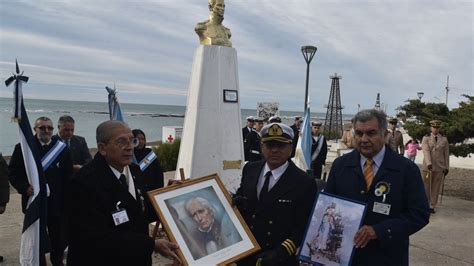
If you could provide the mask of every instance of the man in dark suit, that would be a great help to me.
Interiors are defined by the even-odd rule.
[[[78,171],[81,167],[92,159],[89,149],[85,140],[82,136],[74,135],[75,125],[75,121],[70,115],[64,115],[59,118],[58,123],[58,135],[61,140],[67,145],[71,152],[72,159],[74,171]]]
[[[381,111],[372,109],[360,111],[353,119],[356,146],[355,150],[336,159],[333,163],[325,191],[343,197],[366,203],[367,207],[362,226],[356,234],[354,240],[356,250],[353,258],[352,265],[408,265],[409,236],[424,227],[429,221],[429,209],[419,168],[411,161],[396,153],[385,144],[385,136],[387,132],[386,114]]]
[[[322,167],[325,163],[328,150],[327,149],[327,142],[324,136],[320,132],[320,128],[322,124],[321,122],[312,122],[312,141],[311,154],[312,158],[311,167],[314,177],[321,180]]]
[[[252,116],[250,116],[246,118],[246,126],[242,128],[242,132],[244,151],[244,155],[245,161],[248,161],[250,157],[250,149],[251,141],[248,139],[250,135],[250,133],[254,131],[253,126],[254,128],[254,117]]]
[[[35,131],[36,141],[44,167],[44,172],[49,190],[49,194],[47,204],[47,225],[48,233],[51,243],[51,247],[50,258],[53,265],[63,265],[63,255],[66,244],[66,238],[63,218],[64,210],[64,200],[66,187],[72,174],[72,167],[71,156],[67,149],[57,136],[53,136],[53,124],[50,118],[46,117],[41,117],[36,119],[34,129]],[[22,196],[22,211],[25,212],[29,197],[34,194],[33,187],[29,184],[24,161],[20,144],[17,144],[12,155],[9,166],[9,178],[12,185]]]
[[[239,265],[288,265],[297,265],[296,254],[297,249],[303,237],[317,191],[317,186],[313,178],[302,171],[289,159],[292,151],[293,130],[287,125],[280,123],[271,123],[261,129],[261,150],[265,160],[257,162],[248,162],[243,169],[241,184],[234,197],[234,202],[238,207],[249,227],[262,249],[259,253],[250,256],[238,262]]]
[[[148,236],[148,222],[143,209],[143,197],[139,183],[141,172],[137,165],[132,165],[133,149],[137,142],[128,126],[123,122],[111,120],[100,124],[96,131],[96,136],[98,151],[93,160],[78,171],[72,179],[69,196],[67,200],[69,237],[68,265],[151,265],[153,251],[157,251],[166,256],[171,256],[179,261],[174,251],[179,246],[163,239],[155,240]]]
[[[291,157],[294,157],[295,155],[296,148],[299,137],[300,128],[303,121],[302,117],[300,116],[295,116],[294,124],[290,126],[293,131],[293,133],[294,137],[292,143],[293,141],[293,148],[292,152]]]

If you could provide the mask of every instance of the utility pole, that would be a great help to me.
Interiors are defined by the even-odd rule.
[[[447,77],[447,83],[445,88],[446,90],[446,106],[448,106],[448,99],[449,85],[449,74]]]

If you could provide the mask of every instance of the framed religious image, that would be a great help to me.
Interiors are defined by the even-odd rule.
[[[181,184],[171,186],[148,192],[149,196],[170,240],[177,243],[180,247],[177,253],[184,265],[226,265],[260,250],[259,245],[241,216],[236,207],[230,206],[231,198],[217,174],[189,180]]]
[[[333,195],[325,192],[320,192],[315,205],[300,249],[299,260],[310,263],[318,263],[326,265],[350,265],[354,249],[354,236],[360,227],[365,214],[366,206],[365,204]]]
[[[223,90],[224,92],[224,102],[234,102],[234,103],[238,102],[238,94],[237,90]]]

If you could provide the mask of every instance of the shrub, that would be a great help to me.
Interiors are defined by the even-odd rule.
[[[173,143],[164,143],[158,146],[153,147],[153,149],[159,161],[162,168],[163,172],[172,171],[176,170],[181,140],[180,139],[176,139]]]

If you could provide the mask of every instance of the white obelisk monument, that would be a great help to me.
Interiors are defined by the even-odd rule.
[[[222,26],[223,14],[223,7],[218,6],[221,1],[217,1],[215,6],[211,8],[210,19],[197,24],[196,31],[200,37],[201,45],[196,49],[193,64],[188,94],[186,111],[176,174],[176,179],[180,179],[180,168],[183,168],[186,178],[197,178],[217,173],[220,177],[228,191],[234,192],[240,186],[240,178],[244,160],[244,156],[241,125],[241,118],[238,74],[237,53],[235,49],[231,47],[230,36],[230,30]]]

